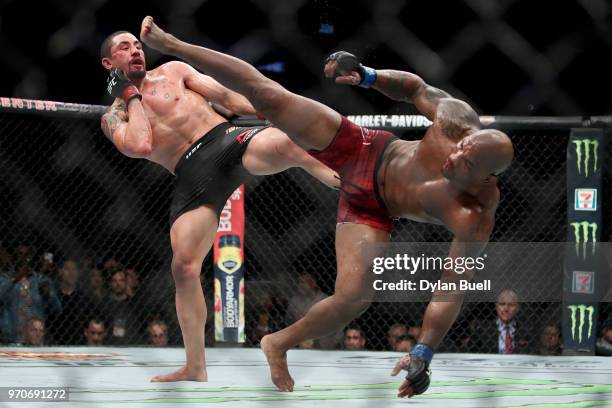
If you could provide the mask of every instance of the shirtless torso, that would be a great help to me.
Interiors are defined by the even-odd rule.
[[[438,113],[433,124],[426,132],[425,136],[420,141],[395,141],[385,151],[377,177],[381,196],[392,216],[410,219],[414,221],[445,225],[456,235],[469,235],[466,230],[490,229],[494,221],[494,214],[499,202],[499,191],[496,177],[492,175],[481,183],[466,190],[457,188],[443,175],[443,169],[448,166],[455,166],[460,171],[462,166],[468,171],[472,163],[465,159],[451,160],[453,153],[463,149],[462,140],[479,129],[480,125],[475,116],[472,124],[465,122],[466,115],[457,115],[456,111],[470,108],[458,99],[440,103],[438,111],[446,110],[449,114]]]
[[[211,78],[200,74],[188,65],[180,62],[169,62],[147,72],[141,86],[142,100],[142,105],[147,118],[150,124],[152,136],[152,149],[149,155],[144,158],[161,165],[172,173],[180,157],[192,143],[213,128],[226,120],[215,111],[202,94],[209,94],[211,99],[229,99],[229,95],[223,95],[223,91],[218,83]],[[107,112],[103,121],[112,133],[112,129],[122,122],[128,122],[127,106],[122,99],[116,99]],[[193,91],[197,88],[199,92]]]

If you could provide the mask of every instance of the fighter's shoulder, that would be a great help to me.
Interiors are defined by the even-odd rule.
[[[485,212],[495,211],[499,205],[500,199],[500,191],[497,185],[497,176],[489,176],[485,182],[485,186],[482,191],[478,196],[478,200],[482,207]]]
[[[456,98],[448,97],[440,99],[437,109],[436,116],[434,121],[441,129],[445,134],[452,138],[463,135],[466,131],[483,128],[479,118],[474,108],[464,101]]]
[[[454,205],[449,205],[445,214],[445,223],[453,232],[456,236],[471,237],[485,235],[491,231],[495,222],[495,213],[499,203],[499,189],[492,185],[481,191],[475,199],[468,199],[461,202],[455,201]]]
[[[188,64],[184,62],[175,60],[167,62],[157,67],[153,72],[156,74],[174,75],[183,76],[192,74],[198,72],[193,67]]]

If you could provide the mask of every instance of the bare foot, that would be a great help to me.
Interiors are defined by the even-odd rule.
[[[155,49],[163,53],[167,52],[169,43],[175,38],[172,35],[165,32],[154,23],[153,17],[148,16],[143,19],[141,26],[140,38],[142,42],[151,48]]]
[[[286,350],[279,349],[274,343],[273,334],[264,336],[260,342],[262,351],[263,351],[267,359],[270,369],[272,381],[280,391],[287,392],[292,392],[295,384],[288,370],[287,361]]]
[[[156,376],[151,379],[151,382],[164,382],[187,381],[191,381],[206,382],[208,381],[206,369],[196,372],[192,372],[188,371],[186,367],[183,367],[169,374],[165,375]]]

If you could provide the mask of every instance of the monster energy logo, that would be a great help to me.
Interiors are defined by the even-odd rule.
[[[589,177],[589,163],[591,159],[591,146],[593,151],[593,174],[597,171],[598,158],[599,152],[599,144],[598,140],[592,139],[582,139],[580,140],[574,140],[571,142],[575,144],[576,157],[577,159],[576,161],[578,173],[582,175],[582,168],[584,168],[584,177]],[[584,162],[583,159],[583,149],[584,151]],[[580,164],[583,163],[583,166]]]
[[[585,221],[581,222],[572,222],[570,225],[573,227],[574,231],[576,255],[579,256],[580,254],[580,243],[582,243],[582,251],[584,259],[586,259],[586,251],[587,243],[589,242],[593,243],[592,248],[592,255],[596,254],[595,253],[595,245],[594,245],[597,241],[597,233],[598,227],[597,223],[592,223]]]
[[[582,344],[582,334],[585,323],[585,315],[588,310],[588,324],[587,339],[590,339],[592,335],[593,324],[594,306],[578,305],[571,305],[567,307],[569,308],[571,313],[570,317],[571,321],[571,332],[572,340],[576,341],[576,333],[578,337],[578,344]]]

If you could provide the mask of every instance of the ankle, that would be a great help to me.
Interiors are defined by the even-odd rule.
[[[207,369],[206,368],[204,363],[190,363],[185,365],[185,370],[189,373],[199,373],[203,372]]]

